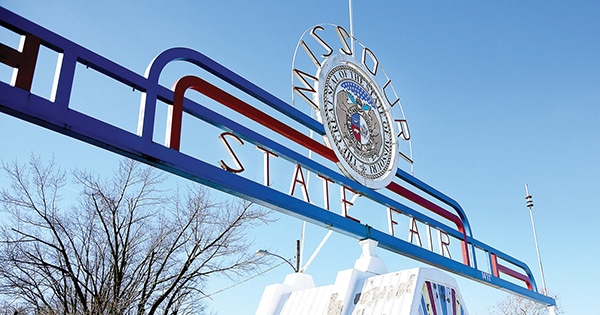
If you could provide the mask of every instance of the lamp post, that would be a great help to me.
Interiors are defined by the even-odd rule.
[[[528,189],[528,185],[526,183],[526,198],[525,196],[526,202],[526,206],[529,208],[532,226],[535,244],[537,253],[540,271],[542,280],[544,295],[548,295],[544,274],[541,258],[538,242],[536,232],[533,214],[532,210],[533,206],[533,202],[532,197],[529,193]]]
[[[256,255],[260,257],[263,257],[268,255],[277,257],[277,258],[281,259],[287,263],[293,268],[294,272],[298,273],[300,269],[300,259],[299,255],[300,245],[300,241],[296,239],[296,266],[295,266],[287,259],[277,254],[269,252],[269,251],[262,249],[264,250],[258,250],[256,251]]]

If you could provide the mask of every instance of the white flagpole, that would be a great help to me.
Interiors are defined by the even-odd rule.
[[[354,39],[353,20],[353,13],[352,0],[349,0],[349,15],[350,27],[351,45],[352,54],[354,57]]]

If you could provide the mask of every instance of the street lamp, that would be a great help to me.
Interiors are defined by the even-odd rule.
[[[300,242],[298,239],[296,242],[296,266],[295,266],[287,259],[279,255],[270,252],[264,249],[262,250],[258,250],[256,251],[256,255],[260,257],[263,257],[268,255],[277,257],[277,258],[281,259],[287,263],[293,268],[294,272],[298,273],[300,269],[299,248]]]

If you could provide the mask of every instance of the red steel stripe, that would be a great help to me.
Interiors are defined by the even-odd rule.
[[[499,277],[499,273],[501,272],[516,279],[523,281],[527,286],[529,290],[533,290],[533,287],[530,280],[528,276],[520,273],[509,268],[498,263],[496,254],[491,253],[490,256],[491,256],[492,264],[492,272],[494,276]]]
[[[511,269],[500,264],[497,264],[498,271],[508,275],[512,277],[522,281],[525,282],[529,290],[533,290],[529,277],[525,275]]]
[[[192,89],[201,93],[251,119],[308,148],[314,152],[334,162],[338,162],[338,159],[331,149],[293,128],[270,116],[241,100],[198,77],[192,76],[184,76],[175,83],[172,123],[171,121],[170,147],[179,151],[184,95],[186,89]]]
[[[25,36],[21,52],[10,47],[0,43],[0,62],[18,70],[14,84],[14,86],[23,89],[27,91],[31,90],[36,64],[40,48],[41,39],[28,33]]]

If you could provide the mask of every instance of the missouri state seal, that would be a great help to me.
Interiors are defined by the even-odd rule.
[[[347,56],[337,55],[329,58],[322,66],[318,75],[319,79],[318,100],[320,111],[320,120],[324,124],[326,133],[326,142],[335,153],[339,160],[338,165],[345,175],[368,187],[376,189],[385,187],[392,181],[397,169],[397,139],[394,132],[393,123],[393,118],[386,100],[382,95],[381,90],[365,69],[353,62],[353,58]]]

